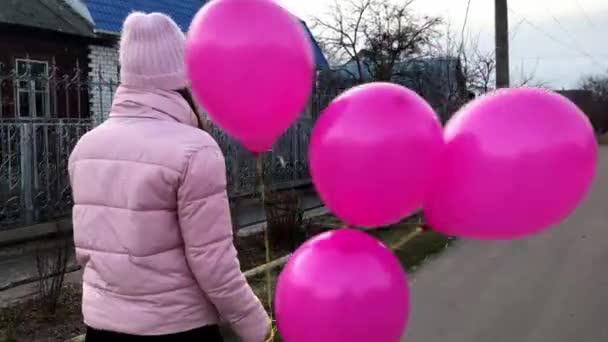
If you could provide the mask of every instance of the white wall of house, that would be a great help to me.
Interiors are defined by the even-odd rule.
[[[109,114],[113,97],[119,82],[119,68],[118,49],[115,47],[92,45],[89,48],[89,58],[90,106],[93,117],[97,122],[101,122],[106,119]]]

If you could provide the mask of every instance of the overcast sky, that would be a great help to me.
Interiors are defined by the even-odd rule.
[[[608,0],[509,0],[511,35],[511,74],[515,80],[523,69],[525,73],[535,72],[535,77],[555,88],[574,88],[583,75],[602,72],[608,70]],[[492,49],[494,17],[493,0],[472,0],[467,27],[470,35],[480,35],[480,45],[487,50]],[[455,27],[461,27],[464,20],[467,0],[417,0],[413,7],[421,14],[442,16]],[[304,19],[325,13],[327,4],[332,0],[278,0],[290,11]]]

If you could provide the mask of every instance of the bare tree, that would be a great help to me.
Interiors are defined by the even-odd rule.
[[[485,93],[492,89],[494,82],[494,76],[496,65],[494,51],[485,51],[479,47],[479,34],[474,37],[468,37],[463,32],[455,33],[448,23],[446,29],[444,50],[437,51],[439,54],[447,56],[456,56],[460,61],[463,76],[467,89],[472,92],[479,93]]]
[[[482,94],[494,89],[495,84],[496,59],[494,50],[485,50],[480,47],[479,40],[479,34],[468,38],[463,35],[459,38],[448,29],[446,36],[447,43],[445,53],[448,55],[457,55],[461,62],[463,73],[467,84],[467,88],[471,91]],[[510,86],[515,87],[545,87],[545,83],[537,79],[536,74],[536,70],[538,63],[537,61],[532,69],[526,69],[523,61],[516,81]]]
[[[520,74],[514,87],[527,87],[546,88],[548,87],[547,83],[541,80],[536,77],[536,72],[539,62],[538,58],[534,63],[533,67],[531,69],[527,69],[525,63],[522,61],[520,65]]]
[[[314,28],[320,32],[319,39],[328,52],[334,59],[334,63],[341,65],[356,65],[355,71],[345,68],[341,68],[360,84],[366,80],[366,73],[374,80],[390,81],[395,75],[403,69],[403,63],[424,55],[430,50],[438,34],[437,29],[441,23],[441,18],[416,15],[410,7],[414,0],[405,0],[397,3],[390,0],[335,0],[326,17],[313,17]]]
[[[584,90],[589,91],[592,95],[591,102],[582,108],[589,116],[597,132],[604,135],[608,130],[608,119],[605,114],[608,112],[608,71],[598,75],[589,75],[582,78],[579,83],[579,87]]]
[[[597,100],[604,101],[608,101],[608,72],[598,75],[589,75],[582,78],[579,84],[581,89],[590,91],[594,96]]]
[[[448,23],[445,28],[445,34],[442,46],[435,52],[439,56],[448,57],[457,60],[458,75],[459,79],[455,80],[446,80],[446,82],[455,82],[460,86],[447,88],[451,91],[444,98],[444,105],[447,118],[464,104],[474,98],[476,94],[480,94],[485,93],[492,89],[494,81],[495,59],[493,51],[483,51],[479,46],[479,36],[471,38],[465,35],[464,31],[456,33]],[[459,88],[464,87],[464,91]]]
[[[494,75],[495,77],[496,61],[494,51],[481,51],[478,47],[476,41],[468,53],[464,53],[462,58],[464,62],[463,65],[464,72],[467,82],[469,88],[480,93],[485,93],[491,90],[495,82]]]
[[[424,16],[419,18],[411,11],[410,6],[413,0],[396,4],[389,2],[382,2],[370,7],[370,20],[366,24],[364,32],[366,38],[365,63],[367,70],[374,79],[380,81],[391,81],[395,75],[405,72],[403,63],[427,55],[430,51],[438,35],[437,27],[442,23],[440,18]]]
[[[323,46],[334,63],[340,64],[344,64],[350,61],[354,61],[358,67],[357,74],[350,75],[359,81],[363,81],[363,73],[362,66],[360,62],[359,50],[363,48],[363,23],[367,10],[371,4],[371,0],[349,0],[341,3],[335,0],[334,4],[330,6],[328,13],[328,19],[323,19],[319,17],[313,17],[313,27],[321,32],[318,38],[319,43]]]

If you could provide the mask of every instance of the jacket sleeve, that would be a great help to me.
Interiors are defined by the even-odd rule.
[[[240,269],[236,248],[234,248],[231,218],[226,187],[226,171],[224,158],[218,147],[207,147],[193,154],[185,170],[178,192],[178,214],[188,263],[199,285],[218,310],[221,317],[229,322],[244,342],[263,342],[270,330],[270,320],[265,310],[253,292]]]
[[[78,186],[75,181],[76,179],[75,170],[76,172],[76,164],[77,156],[78,144],[76,144],[71,153],[68,160],[68,174],[70,183],[72,200],[74,205],[78,204],[78,198],[76,198],[74,189]],[[90,257],[88,254],[82,252],[81,248],[76,248],[75,253],[76,261],[78,265],[84,268],[86,265]],[[72,212],[72,221],[76,223],[75,215],[76,211],[74,209]]]

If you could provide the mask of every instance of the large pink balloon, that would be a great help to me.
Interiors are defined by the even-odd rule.
[[[286,342],[398,342],[404,332],[409,314],[409,292],[406,276],[398,260],[387,247],[367,234],[359,231],[345,229],[325,233],[310,240],[300,247],[291,258],[278,279],[275,304],[279,331]]]
[[[597,166],[597,144],[591,124],[585,115],[570,101],[558,94],[543,89],[522,88],[502,90],[480,98],[467,106],[454,116],[445,129],[446,149],[441,168],[442,172],[435,189],[425,204],[424,213],[433,228],[446,234],[479,239],[512,239],[539,232],[559,222],[573,212],[590,188]]]
[[[387,83],[370,83],[347,91],[332,102],[323,113],[313,131],[310,146],[310,162],[312,178],[318,191],[326,205],[339,217],[351,226],[375,227],[394,223],[418,209],[429,187],[443,143],[440,124],[434,111],[422,98],[407,88]]]
[[[187,37],[186,60],[188,73],[195,96],[216,123],[253,152],[267,151],[305,109],[313,88],[315,63],[312,44],[301,23],[272,0],[213,0],[203,7],[194,18]]]

